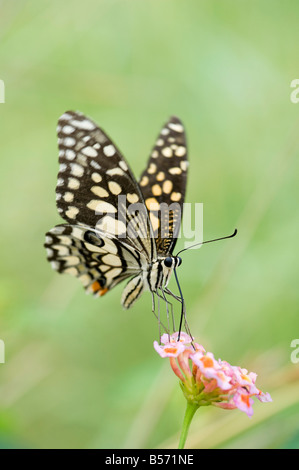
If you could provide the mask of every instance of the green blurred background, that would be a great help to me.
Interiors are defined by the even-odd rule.
[[[291,81],[299,77],[298,46],[298,1],[238,1],[105,0],[65,1],[9,0],[0,2],[0,78],[6,83],[5,104],[0,104],[1,194],[1,296],[0,337],[6,344],[6,364],[0,364],[0,438],[2,447],[69,448],[133,448],[176,447],[186,403],[168,363],[156,354],[152,346],[159,332],[151,310],[150,294],[145,294],[132,310],[123,311],[119,303],[123,285],[99,300],[86,296],[78,280],[52,272],[43,247],[45,232],[61,221],[54,206],[57,169],[56,119],[68,108],[83,111],[102,126],[121,149],[139,177],[161,125],[172,113],[181,117],[187,129],[190,163],[187,202],[204,202],[204,239],[230,234],[237,227],[238,237],[185,253],[179,279],[187,302],[189,324],[197,341],[223,359],[258,373],[257,387],[272,394],[273,404],[255,403],[253,419],[240,412],[206,408],[196,414],[187,443],[188,447],[247,448],[299,448],[299,364],[292,364],[290,342],[299,336],[298,242],[299,106],[290,101]]]

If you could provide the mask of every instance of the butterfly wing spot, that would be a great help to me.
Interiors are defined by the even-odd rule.
[[[162,194],[162,190],[159,184],[156,184],[152,186],[152,191],[154,196],[160,196]]]
[[[170,199],[175,202],[181,201],[180,200],[182,196],[181,193],[177,192],[173,192],[170,196]]]
[[[106,254],[102,257],[102,261],[106,264],[112,266],[121,266],[121,261],[118,256],[117,256],[113,254]]]
[[[163,172],[159,172],[156,177],[157,181],[161,181],[160,182],[164,180],[165,178],[165,173]]]
[[[70,192],[66,192],[63,196],[63,199],[67,202],[72,202],[74,198],[74,194]]]
[[[93,160],[90,161],[90,166],[95,169],[97,170],[101,170],[101,166],[97,161]]]
[[[106,198],[110,195],[109,194],[107,190],[100,186],[92,186],[91,188],[91,192],[97,196],[101,198],[103,197]]]
[[[138,202],[138,195],[135,193],[128,193],[127,195],[127,199],[130,204],[133,204]]]
[[[91,285],[91,289],[93,293],[99,293],[101,296],[105,294],[108,290],[108,288],[103,288],[99,282],[100,281],[94,281]]]
[[[79,213],[79,209],[77,207],[73,206],[69,206],[68,210],[66,212],[67,217],[69,217],[71,219],[75,219],[78,213]]]
[[[60,163],[59,172],[60,173],[62,173],[66,171],[67,167],[68,166],[64,163],[62,163],[61,165]]]
[[[81,151],[85,156],[90,157],[92,158],[97,156],[98,154],[97,150],[94,148],[90,146],[88,146],[84,148]]]
[[[104,154],[108,157],[110,157],[114,155],[116,151],[114,146],[110,144],[110,145],[105,146],[103,150]]]
[[[183,131],[184,133],[184,128],[182,124],[181,123],[177,123],[171,122],[168,124],[168,127],[176,132],[182,133]]]
[[[91,176],[92,180],[97,183],[101,182],[102,180],[102,176],[98,173],[97,172],[93,172]]]
[[[151,197],[147,199],[146,198],[145,204],[146,202],[146,206],[149,211],[159,211],[160,207],[160,205],[156,198],[155,197]]]
[[[171,148],[170,147],[166,147],[164,148],[163,148],[161,152],[164,157],[171,158],[173,156],[173,152]]]
[[[113,168],[111,169],[110,169],[106,171],[106,175],[110,176],[111,177],[116,175],[120,176],[124,176],[125,174],[124,170],[123,170],[120,168]]]
[[[75,128],[83,130],[92,131],[97,127],[89,120],[87,119],[80,120],[74,118],[71,122],[71,123]],[[64,115],[60,118],[62,119],[65,115]]]
[[[182,169],[178,167],[174,167],[172,168],[171,168],[167,171],[172,175],[180,175],[182,173]]]
[[[88,291],[92,293],[96,296],[101,296],[105,295],[108,291],[110,289],[103,287],[99,281],[94,281],[87,290]]]
[[[66,156],[67,160],[71,160],[75,159],[76,155],[76,153],[71,149],[67,149],[65,152],[65,158]]]
[[[105,213],[115,213],[117,212],[117,208],[112,204],[108,202],[99,200],[97,199],[93,199],[92,201],[91,199],[87,205],[88,208],[92,210],[99,215]]]
[[[82,177],[84,173],[84,169],[81,164],[75,163],[71,163],[70,166],[71,170],[71,174],[76,177]]]
[[[186,148],[182,146],[178,147],[177,148],[175,151],[175,155],[179,157],[183,157],[186,153]]]
[[[165,180],[163,184],[163,192],[167,194],[170,194],[172,190],[173,186],[173,185],[172,181],[168,180]]]
[[[121,187],[118,183],[114,181],[110,181],[108,184],[109,189],[112,194],[114,195],[118,195],[122,192],[122,188]]]
[[[147,176],[143,176],[139,184],[141,185],[139,186],[147,186],[149,182],[149,178]]]
[[[123,161],[123,160],[119,162],[120,167],[126,172],[127,170],[128,172],[128,167],[125,161]]]
[[[150,174],[154,174],[157,170],[157,165],[155,163],[151,163],[148,169],[148,173]]]
[[[69,267],[71,268],[66,268],[64,271],[64,272],[69,274],[75,277],[78,275],[78,272],[76,268],[74,267]]]
[[[188,164],[189,162],[185,160],[180,162],[180,166],[182,170],[182,171],[186,172],[188,167]]]
[[[75,128],[73,126],[69,125],[65,125],[62,130],[63,130],[63,133],[66,134],[70,134],[74,132],[75,130]]]
[[[76,140],[72,137],[67,137],[63,139],[63,144],[67,147],[71,147],[75,146],[76,142]]]
[[[106,288],[102,288],[104,289],[100,289],[99,292],[99,296],[101,296],[105,295],[108,291],[110,289]]]
[[[100,220],[97,225],[97,228],[104,232],[107,232],[114,235],[114,236],[118,236],[125,235],[126,233],[126,226],[124,222],[108,215],[107,215]]]
[[[75,190],[79,189],[80,185],[80,181],[78,179],[70,177],[69,179],[68,177],[68,185],[67,185],[69,189],[71,189]]]
[[[151,212],[150,213],[150,219],[154,232],[155,235],[158,235],[158,231],[160,226],[160,220],[158,216],[155,213]]]

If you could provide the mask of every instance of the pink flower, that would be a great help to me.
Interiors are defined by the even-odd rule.
[[[161,335],[161,343],[164,345],[159,345],[157,341],[154,342],[154,348],[162,358],[167,357],[176,357],[180,354],[185,350],[185,345],[191,344],[192,340],[190,336],[183,332],[181,332],[179,340],[178,341],[179,333],[175,333],[171,335],[165,334]]]
[[[234,403],[239,410],[245,412],[250,418],[253,414],[253,410],[252,406],[254,402],[254,401],[249,394],[245,393],[240,393],[242,392],[238,391],[234,394],[233,399]]]
[[[162,358],[169,357],[176,357],[184,351],[185,349],[184,345],[181,343],[167,343],[163,345],[159,345],[157,341],[154,342],[154,347],[155,349]]]
[[[227,362],[220,359],[216,360],[211,352],[206,352],[203,346],[196,343],[192,343],[193,339],[185,333],[171,335],[164,334],[161,338],[161,346],[155,340],[154,347],[160,356],[169,358],[171,367],[179,379],[182,390],[188,402],[198,406],[203,406],[212,405],[226,409],[233,409],[237,408],[251,417],[253,413],[252,406],[254,402],[252,397],[256,397],[262,402],[268,402],[272,401],[271,396],[267,393],[261,392],[255,385],[257,375],[237,366],[232,366]]]
[[[172,335],[164,334],[161,337],[161,343],[165,344],[170,343],[174,343],[179,342],[185,344],[190,343],[194,340],[190,336],[183,332],[180,333],[180,334],[180,336],[178,332],[174,333]]]

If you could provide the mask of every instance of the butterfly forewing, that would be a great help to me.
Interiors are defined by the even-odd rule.
[[[152,150],[147,167],[141,176],[139,184],[142,191],[147,209],[150,211],[150,218],[154,232],[157,250],[158,254],[163,255],[171,254],[173,250],[178,236],[181,220],[184,199],[185,195],[187,175],[187,152],[185,132],[183,125],[179,119],[173,116],[169,120],[163,127]]]
[[[65,220],[72,224],[80,223],[100,230],[119,238],[133,247],[145,253],[149,260],[155,256],[155,246],[151,231],[151,227],[141,191],[126,161],[109,137],[91,120],[80,113],[68,111],[60,119],[58,123],[59,161],[60,165],[56,190],[56,195],[58,211]]]

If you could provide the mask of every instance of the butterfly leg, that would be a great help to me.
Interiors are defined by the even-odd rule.
[[[192,338],[193,338],[190,328],[187,321],[186,313],[186,309],[184,299],[179,296],[175,295],[170,289],[166,288],[165,291],[166,293],[174,298],[179,301],[182,305],[182,312],[180,322],[179,332],[181,331],[182,323],[182,322],[184,318],[184,323],[187,334]]]
[[[155,304],[154,292],[151,292],[152,296],[152,312],[158,321],[159,335],[159,340],[161,337],[161,326],[165,332],[169,334],[169,332],[165,325],[161,322],[160,315],[160,298],[161,298],[156,292],[158,299],[158,314],[156,313]]]
[[[175,326],[175,322],[173,310],[173,305],[167,298],[165,294],[165,292],[163,288],[161,287],[160,289],[162,293],[163,299],[165,301],[166,305],[167,316],[168,324],[168,328],[169,326],[169,307],[170,305],[171,314],[171,318],[173,331],[176,331]]]
[[[169,311],[169,307],[170,307],[173,331],[175,331],[175,323],[173,311],[173,306],[171,302],[166,298],[164,290],[161,287],[161,293],[158,291],[155,292],[158,298],[158,304],[159,310],[158,317],[154,311],[154,313],[157,319],[158,319],[159,325],[161,325],[166,333],[170,336],[170,322],[169,320],[170,316]],[[166,303],[167,317],[167,327],[161,322],[160,315],[160,299],[161,299]],[[154,299],[153,302],[154,304]]]

